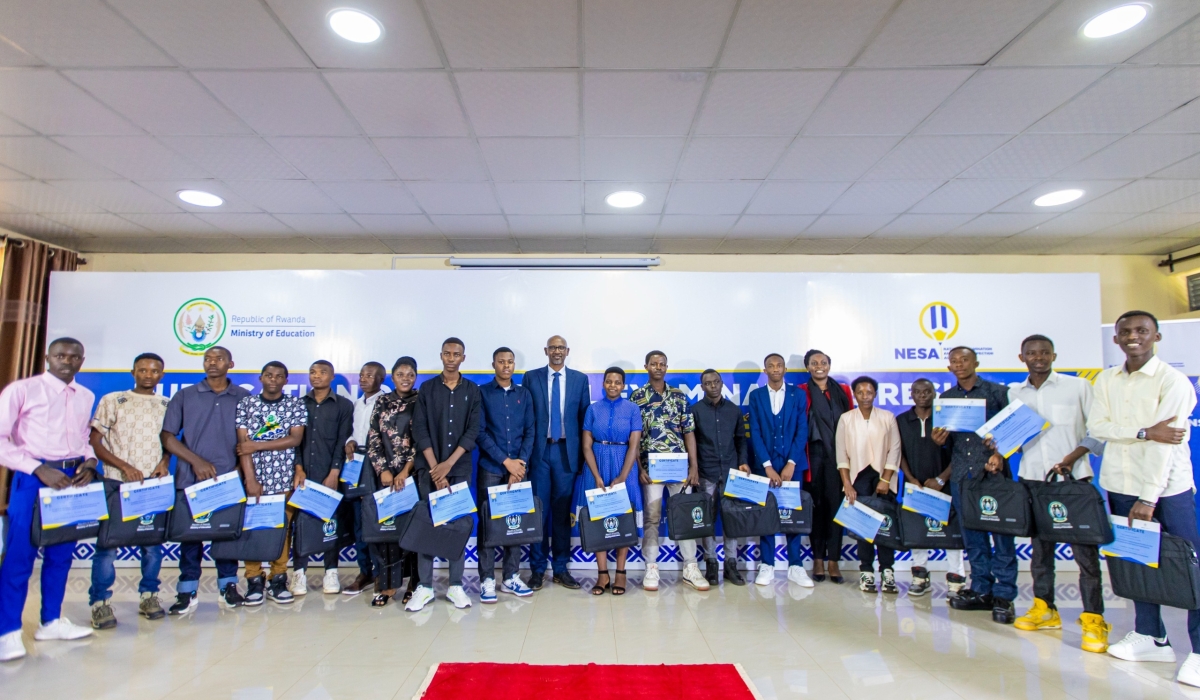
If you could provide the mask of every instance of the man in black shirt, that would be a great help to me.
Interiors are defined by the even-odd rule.
[[[745,440],[744,421],[740,408],[734,403],[723,398],[724,385],[720,373],[713,369],[706,369],[701,376],[701,385],[706,397],[689,408],[694,418],[698,468],[701,488],[714,499],[722,490],[723,483],[730,469],[736,469],[749,473],[747,448]],[[726,537],[724,541],[725,551],[725,580],[736,585],[745,585],[745,581],[737,567],[738,539]],[[706,579],[711,586],[718,586],[718,569],[715,537],[704,538],[706,565]]]
[[[472,480],[473,473],[472,454],[480,430],[481,396],[479,386],[460,374],[459,367],[465,359],[465,345],[460,339],[452,337],[443,342],[440,356],[443,366],[443,372],[421,384],[412,423],[412,431],[417,451],[415,466],[418,477],[419,492],[426,499],[429,492]],[[418,554],[419,585],[406,607],[407,611],[418,611],[435,598],[432,585],[433,571],[433,556]],[[464,556],[449,561],[449,586],[446,597],[458,608],[469,608],[472,602],[462,586]]]

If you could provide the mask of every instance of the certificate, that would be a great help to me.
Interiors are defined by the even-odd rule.
[[[526,514],[535,512],[534,497],[532,491],[532,485],[528,480],[511,485],[496,485],[488,488],[488,500],[490,519],[499,519],[511,514]]]
[[[326,522],[332,519],[343,497],[338,491],[327,488],[319,483],[306,479],[302,487],[293,491],[289,499],[288,504]]]
[[[108,518],[107,502],[103,482],[95,481],[87,486],[77,487],[70,487],[59,490],[44,488],[39,488],[39,503],[43,530],[84,522],[104,520]]]
[[[765,506],[770,487],[770,482],[768,477],[745,473],[735,469],[730,469],[725,483],[723,495]]]
[[[351,459],[347,459],[344,463],[339,475],[339,482],[344,483],[352,487],[358,485],[363,466],[363,457],[357,454]]]
[[[933,407],[933,428],[941,428],[953,432],[973,432],[980,428],[986,421],[986,401],[982,399],[935,399]]]
[[[1134,519],[1131,526],[1128,516],[1110,516],[1114,537],[1114,541],[1099,548],[1100,554],[1116,557],[1154,568],[1158,567],[1161,538],[1161,527],[1159,523]]]
[[[173,509],[176,495],[173,477],[168,475],[160,478],[120,484],[121,520],[128,521],[138,519],[145,515],[169,511]]]
[[[1020,449],[1022,445],[1049,427],[1050,423],[1028,406],[1018,399],[1014,399],[1010,404],[975,431],[980,437],[994,439],[997,451],[1007,458]]]
[[[373,493],[376,504],[378,522],[382,523],[389,519],[412,510],[420,499],[413,477],[408,477],[405,481],[405,487],[400,491],[394,491],[390,486]]]
[[[199,482],[185,489],[185,493],[193,519],[224,508],[245,502],[246,496],[239,474],[235,471],[224,474],[215,478]]]
[[[585,498],[589,514],[589,519],[593,521],[612,516],[617,516],[632,512],[632,507],[625,484],[620,483],[606,489],[598,488],[585,491]]]
[[[952,500],[950,495],[942,492],[924,488],[913,483],[906,483],[902,508],[936,520],[944,525],[948,524]]]
[[[857,501],[852,505],[844,499],[835,517],[834,521],[850,530],[854,534],[860,538],[873,543],[885,516]]]
[[[687,480],[689,469],[687,453],[649,453],[648,458],[648,469],[649,477],[652,483],[681,483]]]
[[[243,530],[276,529],[285,527],[285,503],[286,497],[283,493],[275,495],[270,495],[248,500],[244,513]]]
[[[783,481],[780,487],[770,487],[768,491],[774,495],[776,500],[777,508],[781,510],[802,510],[801,485],[799,481]]]
[[[435,527],[446,523],[477,511],[476,505],[469,488],[469,483],[463,482],[431,493],[429,497],[430,513]]]

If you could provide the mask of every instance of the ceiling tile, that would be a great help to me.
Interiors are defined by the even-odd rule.
[[[405,237],[401,238],[389,238],[381,236],[380,240],[391,249],[393,253],[400,254],[449,254],[454,252],[454,248],[444,237],[428,238]]]
[[[1092,235],[1103,237],[1133,236],[1152,237],[1150,236],[1174,235],[1177,231],[1191,236],[1195,224],[1200,223],[1200,213],[1147,213],[1135,217],[1096,232]]]
[[[0,227],[21,234],[31,236],[49,242],[60,241],[70,249],[80,250],[80,245],[91,239],[69,227],[41,216],[33,214],[0,214]]]
[[[580,182],[511,182],[495,184],[496,193],[505,214],[530,215],[582,215],[582,190]]]
[[[1078,207],[1076,211],[1087,213],[1117,213],[1134,214],[1146,212],[1168,205],[1200,192],[1200,180],[1138,180]]]
[[[1200,152],[1200,134],[1133,134],[1116,142],[1076,165],[1063,170],[1058,176],[1068,178],[1132,178],[1143,177]]]
[[[15,170],[0,165],[0,180],[21,180],[32,179],[26,175]]]
[[[756,180],[766,178],[792,140],[790,137],[696,137],[689,143],[679,169],[678,180]]]
[[[584,232],[582,215],[519,216],[518,216],[511,215],[507,217],[512,234],[519,239],[527,238],[582,236]]]
[[[86,239],[86,245],[80,248],[81,252],[90,253],[102,253],[106,252],[125,253],[179,253],[192,252],[185,249],[180,239],[158,236],[147,237],[100,237]]]
[[[450,215],[438,216],[430,216],[434,224],[448,237],[474,238],[479,237],[508,237],[509,230],[504,217],[495,215],[478,215],[466,216]]]
[[[312,239],[330,253],[353,254],[387,254],[392,252],[392,248],[374,236],[349,233],[333,237],[312,236]]]
[[[426,0],[426,6],[451,66],[458,68],[549,68],[578,66],[578,2],[574,0],[528,0],[518,3],[499,3],[486,0]]]
[[[873,238],[889,238],[912,239],[942,235],[974,218],[974,214],[902,214],[880,229],[873,234]]]
[[[578,139],[572,138],[488,138],[479,140],[480,148],[492,178],[497,181],[514,180],[580,180],[580,144]]]
[[[100,0],[41,0],[20,2],[11,0],[0,4],[0,24],[5,38],[51,66],[170,66],[174,62],[157,49]]]
[[[114,235],[152,235],[151,231],[110,213],[76,214],[62,213],[64,214],[44,214],[45,218],[70,227],[80,233],[97,236]]]
[[[806,239],[863,238],[873,233],[891,221],[895,215],[824,215],[819,218],[800,235]]]
[[[584,224],[586,233],[589,238],[589,252],[592,252],[591,239],[596,236],[607,237],[651,236],[657,228],[660,219],[659,215],[615,214],[588,214],[584,216]]]
[[[408,189],[427,214],[465,215],[500,214],[501,210],[492,192],[491,185],[484,183],[442,183],[414,182],[408,184]]]
[[[263,253],[320,254],[329,252],[326,247],[308,238],[295,235],[289,237],[281,236],[247,236],[244,240],[258,252]]]
[[[651,248],[651,252],[662,254],[683,254],[702,255],[715,254],[722,241],[721,237],[701,239],[667,238],[656,239]]]
[[[395,175],[370,141],[364,138],[314,137],[281,137],[268,139],[268,143],[287,160],[309,178],[316,180],[383,180],[394,179]]]
[[[760,239],[791,239],[799,235],[816,220],[817,216],[762,216],[748,214],[740,217],[733,229],[729,232],[730,237]]]
[[[311,73],[255,72],[202,72],[194,75],[225,104],[261,135],[330,136],[347,136],[358,135],[358,129],[319,76]]]
[[[805,135],[896,134],[907,134],[973,74],[973,70],[895,70],[853,72],[845,73],[809,121],[804,130]],[[887,109],[878,109],[881,104],[889,105]]]
[[[1024,213],[1060,213],[1073,210],[1092,200],[1127,184],[1131,180],[1049,180],[1019,194],[1007,202],[995,207],[995,212]],[[1045,194],[1065,189],[1082,189],[1085,193],[1080,199],[1064,204],[1052,207],[1040,207],[1033,204],[1034,200]]]
[[[418,73],[330,72],[323,75],[325,79],[366,133],[371,136],[469,136],[462,110],[446,73]]]
[[[202,178],[210,175],[206,171],[163,145],[154,138],[145,136],[120,137],[104,136],[82,136],[78,137],[57,137],[57,142],[89,160],[130,179],[155,179]]]
[[[590,68],[684,68],[707,67],[713,65],[736,4],[734,0],[657,0],[653,3],[642,0],[589,0],[584,3],[583,32],[585,65]]]
[[[110,4],[146,36],[184,66],[191,68],[304,68],[312,65],[285,31],[276,22],[263,4],[238,0],[107,0]]]
[[[402,183],[394,182],[322,182],[317,185],[345,211],[350,214],[420,214],[420,210]]]
[[[1172,111],[1161,118],[1141,129],[1139,133],[1195,133],[1200,132],[1200,98]]]
[[[260,137],[200,137],[162,137],[158,140],[215,176],[226,180],[283,179],[303,179],[303,175],[288,163]]]
[[[477,136],[572,136],[578,134],[579,126],[578,101],[578,79],[575,73],[469,72],[456,75],[466,111]]]
[[[1048,254],[1062,244],[1062,240],[1054,239],[1044,239],[1034,236],[1029,236],[1025,234],[1021,234],[1000,240],[980,252],[987,255],[1041,255]]]
[[[158,234],[170,236],[199,235],[218,235],[222,233],[218,228],[204,221],[189,213],[169,213],[165,214],[123,214],[122,217],[142,227]]]
[[[0,115],[0,136],[15,136],[36,135],[34,131],[25,127],[15,120],[4,115]]]
[[[375,18],[383,27],[382,40],[365,44],[344,40],[331,30],[327,18],[332,11],[346,5],[339,0],[267,0],[268,4],[305,53],[318,67],[371,69],[392,68],[441,68],[441,62],[417,2],[413,0],[355,0],[352,7]]]
[[[98,135],[105,134],[139,134],[135,127],[57,73],[45,70],[0,70],[0,110],[25,125],[47,135],[68,134]]]
[[[797,139],[772,174],[772,179],[851,181],[860,178],[877,162],[899,143],[901,136],[855,136],[851,137],[805,137]]]
[[[672,179],[686,139],[680,137],[668,138],[594,138],[584,139],[584,165],[585,177],[590,180],[626,180],[643,179],[647,181],[659,181]]]
[[[947,183],[911,208],[910,212],[920,214],[976,214],[988,211],[1038,183],[1034,180],[956,180]]]
[[[612,214],[622,216],[631,216],[662,213],[670,184],[664,183],[643,183],[619,182],[585,182],[585,212],[589,214]],[[620,209],[609,206],[604,200],[610,193],[627,190],[633,190],[641,193],[647,198],[643,204],[633,209]]]
[[[184,210],[196,213],[213,212],[212,208],[204,207],[188,204],[178,198],[178,192],[187,189],[195,189],[209,192],[222,198],[225,202],[218,208],[221,213],[240,213],[261,212],[260,208],[256,206],[224,182],[208,179],[197,179],[195,180],[144,180],[136,182],[135,184]]]
[[[1052,237],[1060,240],[1087,235],[1112,226],[1132,218],[1130,214],[1098,214],[1067,212],[1027,230],[1023,235]]]
[[[1153,177],[1168,178],[1191,179],[1200,179],[1200,154],[1198,154],[1154,173]]]
[[[1074,99],[1052,112],[1029,129],[1034,132],[1080,133],[1085,132],[1129,133],[1164,115],[1200,95],[1200,67],[1157,66],[1153,67],[1123,67],[1114,69]]]
[[[903,141],[868,172],[864,179],[876,180],[952,178],[1001,146],[1010,137],[997,135],[976,135],[972,136],[919,136],[907,138]]]
[[[309,237],[322,236],[348,236],[362,235],[366,232],[353,218],[345,214],[326,214],[305,213],[301,214],[275,214],[276,218],[298,233]]]
[[[1057,255],[1091,255],[1108,253],[1125,244],[1117,239],[1103,238],[1080,238],[1067,241],[1052,249],[1049,253]],[[1126,243],[1135,243],[1141,238],[1126,239]]]
[[[342,209],[311,182],[298,180],[287,180],[283,181],[230,181],[225,184],[253,204],[272,214],[293,213],[301,214],[318,213],[341,213]]]
[[[863,239],[859,238],[839,238],[821,239],[799,238],[788,245],[779,252],[783,254],[824,255],[842,254],[850,250]]]
[[[817,215],[822,213],[848,189],[851,183],[843,182],[793,182],[771,181],[762,185],[746,213],[750,214],[771,215]]]
[[[1200,212],[1200,195],[1194,195],[1163,207],[1157,211],[1165,213],[1196,213]]]
[[[910,254],[929,255],[955,255],[978,254],[1003,239],[1002,237],[994,236],[945,236],[931,239],[924,244],[910,251]]]
[[[721,59],[722,68],[787,68],[840,67],[849,65],[895,3],[891,0],[814,0],[802,2],[791,0],[742,0]]]
[[[476,181],[488,179],[474,142],[467,139],[433,138],[427,139],[376,138],[374,142],[381,153],[402,180],[433,180]]]
[[[1058,107],[1104,75],[1108,68],[1090,68],[988,69],[979,71],[965,83],[931,116],[919,128],[918,133],[926,134],[1019,133]]]
[[[1056,214],[987,213],[980,216],[955,229],[947,235],[951,237],[976,236],[984,237],[1012,235],[1029,229],[1053,218]]]
[[[621,135],[634,136],[683,135],[688,133],[705,84],[705,74],[697,72],[589,72],[584,75],[584,120],[586,133],[590,136]]]
[[[91,163],[81,156],[48,139],[40,137],[2,137],[0,141],[0,164],[34,178],[51,180],[56,179],[84,179],[91,180],[117,178],[115,173]]]
[[[983,65],[1047,9],[1055,4],[1054,0],[908,0],[899,5],[855,64],[862,66],[889,67],[951,65]]]
[[[656,233],[658,238],[688,238],[695,239],[715,237],[719,240],[725,236],[737,221],[739,217],[735,215],[702,216],[698,215],[666,215],[662,219]]]
[[[1130,255],[1164,255],[1174,252],[1178,252],[1195,244],[1195,239],[1188,237],[1181,238],[1167,238],[1151,239],[1112,250],[1113,254]]]
[[[115,213],[164,213],[179,212],[180,208],[159,196],[131,182],[116,180],[104,180],[102,181],[59,181],[51,183],[53,187],[61,191],[74,200],[94,205],[107,211]]]
[[[787,245],[787,239],[780,238],[768,239],[757,239],[730,237],[723,241],[717,251],[718,254],[741,254],[745,255],[756,254],[775,254],[783,247]]]
[[[930,238],[888,237],[879,237],[878,233],[870,238],[862,239],[852,248],[846,252],[850,254],[905,254],[928,242]]]
[[[68,194],[45,183],[33,181],[0,181],[0,201],[25,212],[36,213],[101,213],[102,209],[98,205],[69,196]]]
[[[451,238],[450,242],[457,253],[472,254],[483,254],[488,253],[511,254],[519,253],[520,251],[515,240],[511,238],[496,238]]]
[[[586,249],[588,253],[608,253],[645,254],[651,252],[653,240],[649,238],[614,238],[587,238],[586,243]]]
[[[839,75],[834,71],[798,71],[794,72],[739,72],[717,73],[705,97],[696,133],[707,135],[796,135]]]
[[[1159,41],[1131,59],[1131,63],[1152,64],[1195,64],[1200,63],[1200,17],[1197,17],[1176,31]]]
[[[280,234],[295,235],[294,231],[272,216],[264,213],[196,213],[197,218],[226,232],[241,236],[248,235],[265,235]]]
[[[859,182],[850,187],[828,210],[830,214],[896,214],[903,213],[942,184],[941,180],[915,180],[911,181],[893,181]]]
[[[217,135],[250,133],[250,129],[216,100],[188,74],[175,71],[66,71],[68,78],[135,124],[152,134],[161,135]]]
[[[553,238],[534,237],[530,238],[516,238],[517,244],[523,253],[586,253],[586,241],[583,237],[563,238]]]
[[[425,215],[395,215],[357,214],[352,217],[367,231],[373,234],[377,234],[381,237],[402,235],[440,236],[440,232]]]
[[[1120,138],[1114,134],[1023,134],[1010,141],[963,173],[963,177],[974,178],[1037,178],[1048,177],[1084,159]]]
[[[677,183],[672,186],[665,210],[666,214],[704,214],[708,215],[727,214],[741,214],[760,184],[756,183],[731,182],[723,183],[696,183]]]

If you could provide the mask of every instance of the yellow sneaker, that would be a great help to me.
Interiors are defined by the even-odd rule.
[[[1081,650],[1096,653],[1105,653],[1108,647],[1108,635],[1112,628],[1111,624],[1106,623],[1102,615],[1090,613],[1082,613],[1079,622],[1082,628],[1082,637]]]
[[[1028,612],[1014,621],[1014,627],[1026,631],[1056,629],[1061,629],[1061,619],[1057,610],[1050,608],[1046,602],[1039,598],[1035,598],[1032,606]]]

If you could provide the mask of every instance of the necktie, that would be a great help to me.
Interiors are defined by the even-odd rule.
[[[563,436],[561,405],[561,389],[560,372],[554,372],[550,402],[550,409],[551,421],[550,425],[551,439],[559,441]]]

